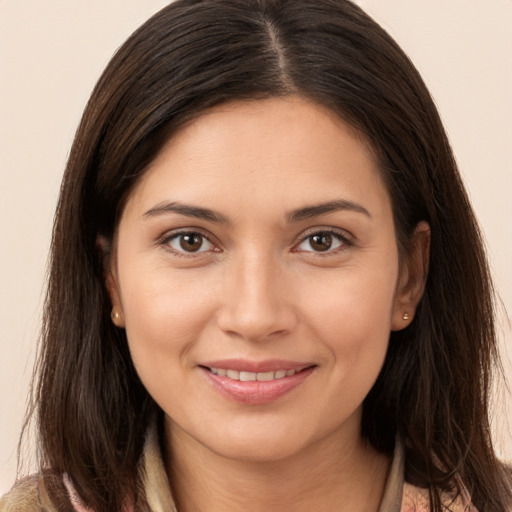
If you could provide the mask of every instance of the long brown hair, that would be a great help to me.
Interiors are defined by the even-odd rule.
[[[432,230],[430,266],[425,293],[412,324],[406,330],[391,333],[386,362],[363,407],[362,433],[377,450],[391,454],[397,434],[406,441],[406,479],[429,489],[434,512],[441,512],[440,491],[453,488],[454,475],[461,476],[481,512],[502,512],[510,493],[505,472],[493,453],[487,408],[492,369],[498,362],[494,325],[492,287],[481,236],[436,108],[418,72],[390,36],[355,5],[346,0],[177,0],[152,17],[119,49],[96,86],[79,126],[64,176],[55,221],[38,375],[34,388],[33,406],[38,421],[42,467],[69,474],[85,502],[98,510],[120,511],[125,494],[133,488],[148,420],[157,407],[144,388],[132,364],[124,331],[114,327],[110,319],[110,302],[104,286],[102,257],[95,244],[99,234],[111,241],[127,195],[168,138],[186,122],[212,106],[228,101],[299,94],[330,108],[362,133],[376,154],[392,200],[398,243],[403,250],[417,222],[427,220]]]

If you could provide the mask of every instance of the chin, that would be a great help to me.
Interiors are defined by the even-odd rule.
[[[251,463],[269,463],[282,461],[291,457],[304,449],[306,443],[294,442],[289,439],[284,439],[285,435],[279,438],[271,438],[261,439],[255,437],[251,439],[240,439],[228,438],[225,444],[216,443],[216,445],[209,448],[218,455],[228,459]]]
[[[276,462],[284,460],[306,449],[308,445],[314,442],[312,433],[306,430],[298,431],[293,425],[271,422],[251,421],[253,422],[240,422],[236,425],[232,422],[221,429],[219,424],[213,429],[211,423],[207,431],[190,425],[190,429],[185,425],[171,427],[172,435],[174,439],[172,443],[184,447],[202,446],[206,453],[213,453],[222,458],[244,462]]]

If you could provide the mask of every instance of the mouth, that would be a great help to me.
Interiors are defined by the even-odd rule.
[[[202,365],[198,366],[211,385],[226,398],[247,405],[262,405],[274,402],[301,386],[315,370],[318,365],[312,364],[294,363],[282,361],[268,361],[264,363],[255,363],[233,360]]]
[[[237,381],[246,382],[268,382],[281,379],[292,376],[303,371],[311,366],[306,366],[296,369],[281,369],[274,371],[259,372],[243,371],[222,368],[208,367],[204,367],[213,374],[216,375]]]

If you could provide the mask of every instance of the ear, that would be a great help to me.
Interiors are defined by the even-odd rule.
[[[412,235],[408,245],[408,250],[400,266],[400,271],[394,304],[391,329],[395,331],[400,330],[408,326],[411,322],[413,318],[418,304],[423,294],[428,271],[430,248],[430,238],[431,236],[430,227],[427,222],[421,221],[416,227]]]
[[[96,246],[101,258],[103,266],[103,276],[105,285],[112,304],[112,308],[111,315],[112,321],[118,328],[125,328],[125,323],[123,310],[121,302],[115,262],[115,253],[112,248],[112,242],[102,235],[98,235],[96,239]]]

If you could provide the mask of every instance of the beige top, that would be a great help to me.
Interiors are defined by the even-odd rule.
[[[96,512],[84,506],[74,489],[70,479],[65,475],[46,482],[46,488],[42,483],[42,479],[35,475],[19,481],[11,491],[0,500],[0,512],[58,512],[62,511],[87,512]],[[139,467],[139,473],[145,494],[145,503],[132,507],[128,506],[125,512],[178,512],[174,503],[161,454],[156,424],[149,429]],[[404,452],[402,443],[397,442],[393,459],[389,472],[384,493],[379,512],[430,512],[428,490],[418,488],[404,482]],[[469,495],[464,489],[462,495],[454,501],[448,496],[446,502],[452,512],[478,512],[471,502]]]

